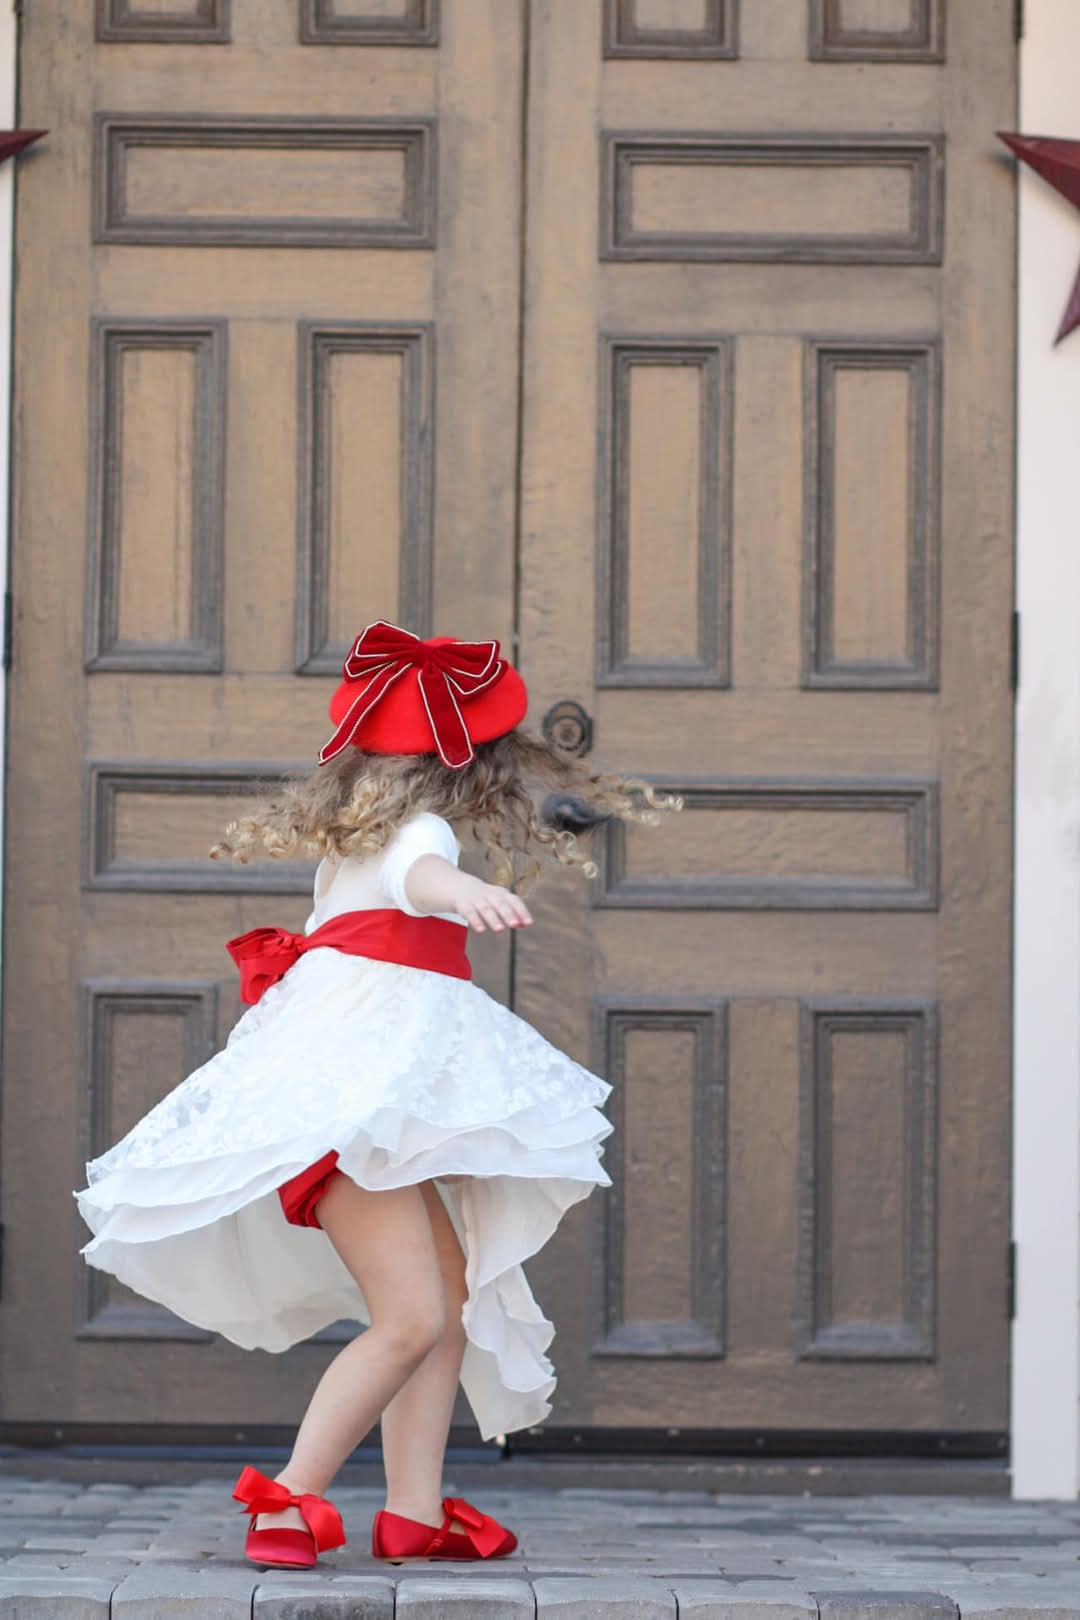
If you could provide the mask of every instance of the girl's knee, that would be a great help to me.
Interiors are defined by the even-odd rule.
[[[440,1342],[447,1328],[447,1313],[445,1301],[434,1297],[429,1300],[401,1301],[399,1305],[388,1313],[386,1320],[372,1323],[379,1330],[395,1358],[406,1363],[418,1363]]]

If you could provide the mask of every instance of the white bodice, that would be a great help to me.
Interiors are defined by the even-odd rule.
[[[308,934],[331,918],[348,911],[395,907],[412,916],[425,915],[411,904],[405,893],[405,878],[413,863],[424,854],[435,853],[458,866],[462,848],[448,822],[431,812],[419,812],[404,822],[384,849],[369,857],[326,855],[317,866],[314,883],[314,906],[303,931]],[[464,919],[453,913],[433,914],[464,925]]]

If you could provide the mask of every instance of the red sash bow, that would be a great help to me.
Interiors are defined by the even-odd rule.
[[[302,950],[301,936],[277,927],[267,926],[254,929],[227,942],[226,948],[239,968],[241,976],[241,997],[246,1002],[254,1004],[269,986],[278,981],[299,958]]]
[[[500,656],[500,641],[424,641],[412,633],[379,619],[358,635],[342,668],[346,680],[364,682],[333,736],[321,749],[318,763],[325,764],[349,744],[363,721],[391,685],[412,669],[418,669],[418,684],[440,758],[447,767],[458,770],[474,758],[473,745],[457,699],[470,698],[495,682],[509,666]]]
[[[281,979],[305,951],[328,946],[346,953],[421,968],[465,979],[472,977],[465,946],[467,928],[448,919],[430,916],[414,917],[392,907],[343,912],[306,935],[271,926],[260,927],[227,941],[226,948],[241,972],[241,1000],[254,1005],[269,986]]]

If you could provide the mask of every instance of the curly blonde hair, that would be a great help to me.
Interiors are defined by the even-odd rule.
[[[595,877],[597,866],[580,848],[575,834],[543,822],[529,789],[546,788],[572,795],[593,812],[654,826],[662,811],[682,809],[682,801],[675,795],[657,792],[646,780],[596,772],[520,727],[496,739],[476,745],[474,760],[460,770],[447,769],[437,755],[372,755],[352,745],[304,777],[263,784],[264,796],[247,814],[227,824],[224,837],[209,850],[211,857],[246,862],[259,852],[281,859],[297,853],[369,856],[382,849],[405,820],[419,811],[429,811],[451,822],[467,823],[492,867],[492,881],[520,892],[538,877],[544,856]]]

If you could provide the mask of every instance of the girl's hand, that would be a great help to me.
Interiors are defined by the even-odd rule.
[[[496,931],[530,925],[533,919],[523,901],[506,888],[490,883],[463,871],[440,855],[430,853],[417,857],[405,875],[404,886],[407,899],[423,913],[450,912],[462,917],[477,932]]]
[[[489,929],[498,932],[504,929],[530,925],[533,920],[524,902],[508,889],[461,872],[457,874],[461,889],[455,896],[453,908],[477,933]]]

